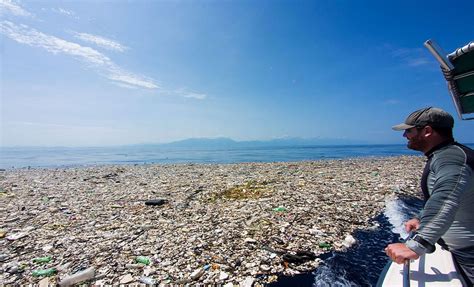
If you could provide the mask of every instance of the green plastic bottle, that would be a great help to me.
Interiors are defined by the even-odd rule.
[[[320,245],[319,246],[320,248],[329,249],[331,248],[331,244],[330,243],[322,242],[318,244]]]
[[[136,258],[136,262],[141,263],[147,265],[151,264],[150,263],[150,259],[147,257],[143,256],[139,256]]]
[[[278,212],[284,212],[288,210],[284,207],[280,206],[275,208],[274,207],[273,211]]]
[[[50,268],[48,269],[40,270],[36,270],[32,272],[32,274],[34,277],[51,276],[57,273],[57,270],[54,268]]]
[[[36,263],[47,263],[51,261],[52,257],[51,256],[47,256],[45,257],[41,257],[33,259],[33,262]]]

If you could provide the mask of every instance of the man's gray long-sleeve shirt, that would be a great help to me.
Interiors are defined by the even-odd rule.
[[[427,199],[426,203],[420,215],[420,227],[417,232],[421,237],[433,245],[441,238],[442,238],[450,250],[459,250],[474,247],[474,154],[473,150],[454,142],[450,142],[441,145],[435,148],[427,154],[428,160],[423,176],[422,183],[422,188]],[[419,243],[413,240],[407,240],[406,245],[420,256],[427,252],[426,248]]]

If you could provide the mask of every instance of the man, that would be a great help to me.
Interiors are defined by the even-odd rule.
[[[427,160],[421,181],[421,188],[424,195],[425,205],[418,218],[413,218],[405,223],[406,232],[415,232],[415,235],[404,243],[397,243],[388,245],[385,251],[392,260],[400,264],[407,260],[416,259],[423,254],[433,252],[437,242],[452,253],[459,270],[467,282],[468,286],[473,286],[474,276],[474,151],[469,148],[454,141],[452,131],[454,124],[454,119],[450,114],[438,108],[428,107],[414,112],[406,118],[405,123],[394,126],[393,130],[403,130],[408,141],[407,146],[411,149],[421,151],[427,156]]]

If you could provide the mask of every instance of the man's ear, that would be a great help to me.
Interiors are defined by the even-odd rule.
[[[432,127],[430,126],[426,126],[424,127],[425,133],[425,137],[428,137],[433,135],[434,131]]]

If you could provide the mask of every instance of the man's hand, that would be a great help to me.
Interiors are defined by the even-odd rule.
[[[419,258],[418,254],[413,251],[407,247],[406,246],[405,244],[401,243],[395,243],[387,246],[385,249],[386,254],[395,262],[399,264],[403,264],[406,260],[417,259]]]
[[[414,219],[411,219],[406,222],[405,223],[405,230],[408,232],[417,231],[420,225],[420,221],[416,218],[412,218]]]

